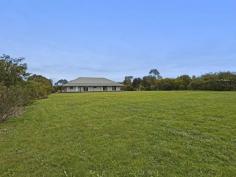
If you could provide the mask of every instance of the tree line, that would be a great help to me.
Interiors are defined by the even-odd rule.
[[[146,90],[201,90],[224,91],[235,91],[236,89],[236,73],[232,72],[220,72],[203,74],[203,75],[196,77],[197,76],[182,75],[175,78],[163,78],[160,74],[160,72],[156,69],[151,69],[148,75],[141,78],[137,77],[137,78],[132,77],[134,76],[126,76],[123,82],[124,85],[123,90],[131,91]]]
[[[48,95],[52,92],[53,88],[52,81],[41,75],[31,74],[27,72],[27,64],[23,62],[25,58],[13,58],[8,55],[2,55],[0,58],[0,122],[1,122],[12,116],[16,115],[22,112],[24,106],[31,104],[35,99],[47,98]]]

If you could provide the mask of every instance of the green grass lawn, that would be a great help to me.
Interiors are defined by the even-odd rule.
[[[62,94],[55,94],[46,99],[37,101],[32,105],[28,107],[23,115],[0,124],[0,176],[33,177],[70,177],[74,176],[83,177],[89,176],[100,177],[116,177],[160,176],[171,177],[205,177],[212,176],[236,177],[236,92],[186,92],[131,92],[109,93]]]

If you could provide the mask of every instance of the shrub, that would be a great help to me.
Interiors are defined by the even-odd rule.
[[[52,84],[51,80],[39,75],[34,75],[30,76],[27,72],[27,66],[24,62],[22,64],[23,58],[12,58],[8,55],[0,56],[0,121],[4,121],[9,117],[17,114],[21,111],[23,107],[31,103],[34,99],[47,98],[48,94],[52,93]]]
[[[48,95],[47,88],[45,88],[45,86],[38,82],[34,81],[28,81],[27,83],[27,87],[28,93],[31,99],[36,99],[47,98]]]
[[[0,88],[0,121],[3,121],[7,119],[8,117],[16,115],[22,110],[23,106],[27,105],[32,102],[28,94],[27,89],[27,88],[20,86],[13,86],[9,87],[3,86],[1,83]]]

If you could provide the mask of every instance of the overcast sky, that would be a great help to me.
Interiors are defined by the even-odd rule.
[[[136,77],[146,75],[153,68],[157,68],[163,77],[174,77],[181,74],[198,75],[208,72],[221,71],[236,71],[236,0],[228,0],[150,0],[37,0],[0,0],[0,54],[8,54],[14,57],[25,57],[30,72],[44,75],[54,80],[62,78],[70,80],[82,76],[103,76],[118,81],[122,81],[125,75],[131,75]]]

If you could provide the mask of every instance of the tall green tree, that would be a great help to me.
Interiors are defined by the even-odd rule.
[[[161,79],[162,78],[159,71],[156,69],[151,69],[149,73],[151,75],[155,77],[157,78],[155,79]]]
[[[136,90],[141,90],[142,84],[142,79],[140,78],[134,78],[132,84],[133,89]]]
[[[25,63],[23,63],[24,58],[13,58],[8,55],[3,55],[1,56],[0,57],[0,82],[2,82],[2,84],[8,87],[11,86],[19,84],[25,81],[25,80],[29,75],[29,73],[27,71],[27,64]]]
[[[133,90],[132,83],[133,76],[125,76],[125,78],[123,82],[124,86],[124,89],[130,91],[132,91]]]
[[[62,79],[58,80],[55,84],[55,86],[61,86],[68,83],[69,82],[65,79]]]
[[[68,83],[69,82],[65,79],[61,79],[59,80],[54,84],[53,88],[53,92],[62,92],[63,88],[63,85]]]
[[[157,81],[155,76],[154,76],[148,75],[150,76],[144,76],[142,80],[142,89],[147,90],[156,90],[157,88],[157,82],[155,81]]]

